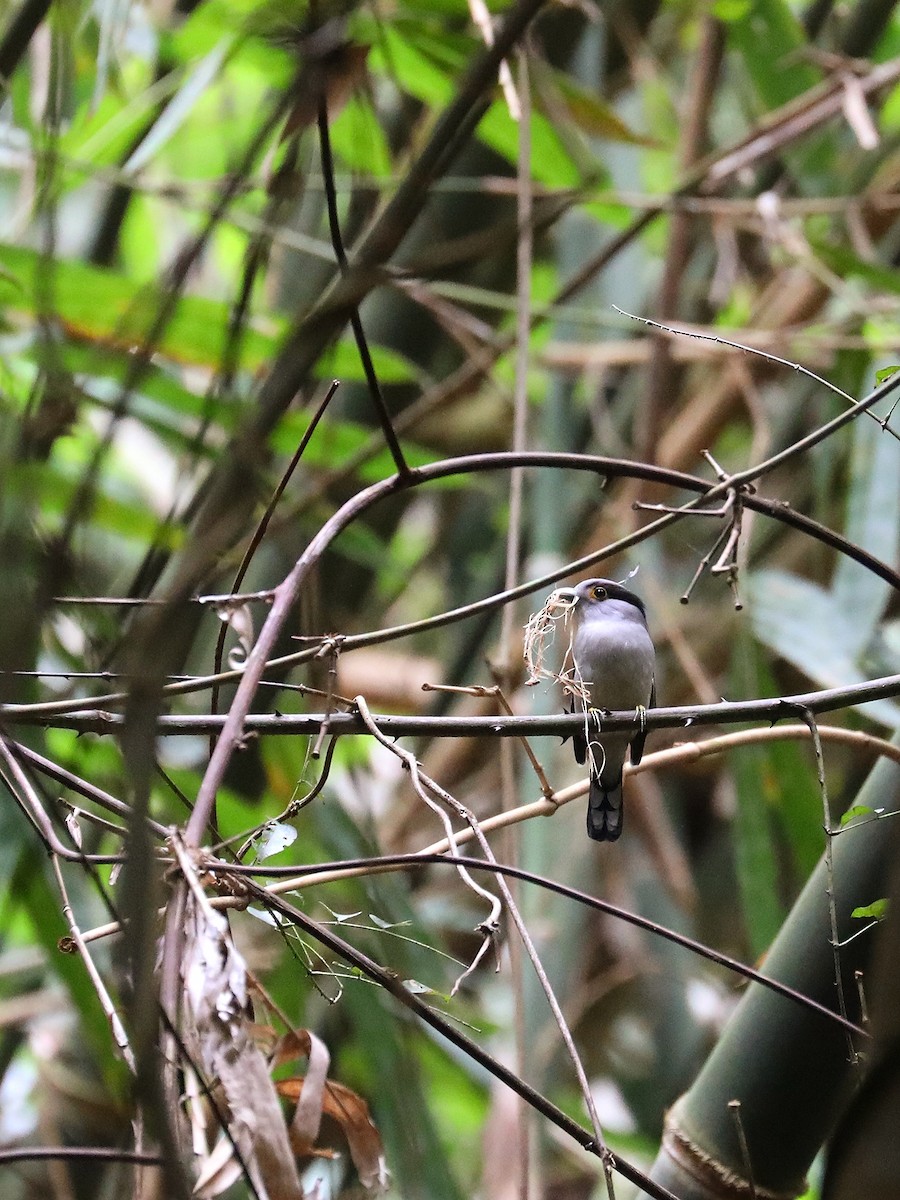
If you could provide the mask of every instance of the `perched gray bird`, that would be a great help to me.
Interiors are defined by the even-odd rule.
[[[655,704],[655,650],[647,627],[645,608],[639,597],[618,583],[604,579],[590,579],[571,589],[559,589],[557,595],[574,600],[572,650],[575,679],[585,686],[591,698],[584,731],[573,736],[576,760],[583,765],[590,750],[590,787],[586,829],[593,840],[615,841],[623,829],[622,770],[629,747],[632,765],[641,761],[646,734],[643,730],[603,734],[589,709],[612,711],[633,709],[642,710]],[[580,702],[574,699],[571,711],[579,711]]]

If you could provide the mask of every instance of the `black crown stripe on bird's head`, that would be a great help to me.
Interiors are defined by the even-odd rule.
[[[607,593],[607,598],[620,600],[631,604],[639,609],[642,614],[646,619],[646,610],[645,605],[641,598],[615,581],[597,578],[585,581],[582,585],[586,591],[597,586],[603,587]]]

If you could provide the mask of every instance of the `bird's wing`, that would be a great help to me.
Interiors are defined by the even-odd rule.
[[[580,731],[572,734],[574,755],[577,763],[582,766],[586,760],[586,741],[583,733]],[[578,711],[575,698],[572,697],[569,704],[565,707],[566,714],[572,714]],[[568,735],[561,738],[562,745],[568,740]]]

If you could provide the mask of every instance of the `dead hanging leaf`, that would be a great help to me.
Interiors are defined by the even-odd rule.
[[[324,1087],[322,1112],[339,1124],[347,1141],[352,1161],[363,1186],[370,1190],[385,1191],[389,1181],[381,1138],[373,1121],[366,1101],[350,1088],[332,1081]],[[309,1080],[299,1076],[278,1082],[276,1086],[279,1093],[301,1105]],[[322,1150],[296,1145],[292,1136],[295,1152],[302,1156],[323,1154]]]
[[[201,1167],[192,1192],[200,1200],[211,1200],[225,1191],[240,1179],[242,1174],[242,1166],[235,1156],[232,1141],[223,1133],[209,1154],[201,1156]]]
[[[238,638],[239,646],[229,651],[227,662],[230,670],[238,670],[242,668],[253,647],[254,633],[252,614],[249,605],[245,602],[226,601],[216,603],[215,609],[220,619],[232,628]]]
[[[290,1141],[295,1153],[299,1153],[297,1145],[305,1145],[312,1149],[319,1135],[324,1105],[330,1056],[323,1042],[309,1031],[303,1030],[300,1034],[300,1042],[305,1044],[301,1051],[308,1059],[308,1067],[302,1092],[299,1097],[289,1131]]]
[[[82,846],[82,836],[80,824],[78,819],[81,812],[80,808],[75,807],[65,816],[65,824],[73,840],[80,850]]]
[[[218,1079],[226,1106],[227,1127],[260,1200],[302,1200],[303,1194],[280,1105],[265,1058],[254,1042],[249,1014],[246,964],[233,943],[226,918],[211,907],[198,881],[196,871],[181,843],[176,838],[172,843],[189,887],[185,917],[186,938],[182,971],[185,991],[184,1034],[193,1058],[207,1081]],[[209,1159],[203,1164],[203,1196],[216,1196],[228,1174],[224,1149],[212,1165]]]
[[[321,100],[324,96],[330,121],[335,120],[356,88],[364,79],[369,47],[339,40],[335,45],[319,47],[316,53],[307,53],[306,60],[295,82],[294,97],[281,137],[282,141],[317,122]]]

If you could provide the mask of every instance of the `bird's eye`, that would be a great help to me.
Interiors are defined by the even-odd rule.
[[[592,590],[591,594],[594,599],[600,601],[605,600],[608,595],[607,590],[601,586],[595,586]]]

